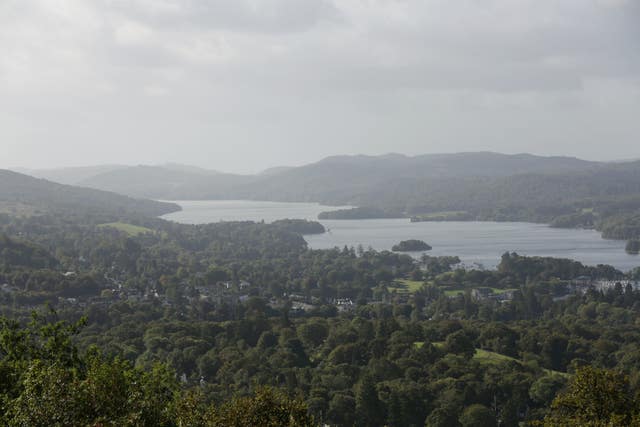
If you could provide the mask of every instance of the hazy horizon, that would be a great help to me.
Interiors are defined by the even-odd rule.
[[[487,151],[478,151],[476,152],[443,152],[412,154],[393,152],[389,152],[377,154],[356,153],[352,154],[336,154],[327,156],[307,163],[303,163],[295,165],[291,164],[284,164],[268,166],[252,171],[241,171],[218,169],[206,166],[167,161],[159,163],[127,163],[123,162],[107,164],[103,163],[64,166],[42,167],[31,168],[22,166],[4,167],[0,167],[0,169],[6,169],[18,172],[36,172],[53,171],[69,169],[74,169],[110,167],[135,167],[139,166],[152,167],[191,167],[203,169],[214,172],[243,175],[250,175],[257,174],[268,171],[271,169],[300,167],[315,163],[331,157],[350,156],[368,156],[373,157],[389,155],[399,155],[409,157],[416,157],[424,155],[450,155],[489,152]],[[562,157],[575,158],[580,160],[602,162],[606,163],[627,162],[637,161],[639,158],[591,159],[567,155],[548,155],[529,153],[508,153],[490,152],[495,154],[516,155],[532,155],[542,157]]]
[[[402,153],[409,154],[484,151],[570,156],[590,160],[637,159],[640,130],[640,2],[629,0],[566,0],[555,2],[496,0],[491,2],[319,0],[149,1],[113,2],[72,0],[23,2],[10,0],[0,3],[0,167],[39,169],[105,164],[159,164],[173,162],[233,173],[255,173],[271,167],[304,165],[332,155]]]

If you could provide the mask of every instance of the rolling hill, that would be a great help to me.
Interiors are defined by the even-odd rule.
[[[25,169],[21,168],[13,169],[13,171],[23,174],[62,184],[71,185],[76,185],[83,180],[99,174],[126,168],[126,166],[120,165],[100,165],[98,166],[91,166],[73,167],[49,169]]]
[[[444,179],[478,177],[491,178],[527,174],[569,173],[606,167],[604,163],[590,162],[568,157],[543,157],[526,154],[510,155],[487,152],[431,155],[411,156],[392,154],[380,156],[333,156],[305,166],[272,168],[256,175],[244,175],[228,174],[182,165],[113,167],[87,174],[73,184],[125,194],[130,196],[160,199],[207,199],[238,198],[297,201],[316,201],[334,204],[359,201],[368,194],[390,185],[412,185]],[[79,172],[74,170],[59,170],[54,173],[33,172],[41,176],[65,176]]]
[[[107,172],[90,177],[79,182],[81,186],[110,191],[135,197],[169,200],[202,199],[214,199],[232,197],[233,191],[236,186],[245,184],[255,181],[257,177],[212,172],[208,173],[183,167],[179,168],[168,166],[136,166]]]
[[[560,171],[567,173],[599,169],[602,164],[563,157],[542,157],[525,154],[519,155],[507,155],[487,152],[469,153],[427,155],[411,157],[397,154],[379,156],[342,156],[330,157],[316,163],[288,170],[274,176],[268,176],[248,185],[240,185],[235,190],[242,198],[290,201],[311,201],[333,204],[369,205],[388,208],[413,202],[417,193],[444,184],[448,187],[454,182],[461,182],[474,178],[492,179],[530,173],[545,174]]]
[[[0,212],[19,215],[31,215],[54,212],[72,215],[80,213],[85,213],[95,215],[116,215],[131,214],[149,216],[156,216],[179,210],[179,206],[174,204],[147,200],[136,199],[109,192],[87,188],[83,188],[60,184],[6,170],[0,170]]]
[[[136,197],[168,200],[233,199],[318,202],[330,205],[352,205],[370,208],[366,212],[379,212],[381,216],[415,216],[454,211],[462,219],[521,220],[546,222],[606,203],[613,197],[631,197],[631,210],[636,209],[636,198],[640,198],[640,162],[611,163],[586,161],[570,157],[545,157],[526,154],[509,155],[487,152],[410,156],[391,154],[380,156],[333,156],[302,167],[280,168],[255,175],[235,175],[178,165],[124,167],[106,171],[83,179],[79,185]]]

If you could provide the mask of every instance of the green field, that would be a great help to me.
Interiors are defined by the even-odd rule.
[[[519,289],[510,288],[512,289],[503,289],[495,288],[491,288],[494,294],[500,294],[505,293],[511,291],[515,291]]]
[[[12,216],[21,217],[33,216],[40,213],[34,206],[32,206],[18,202],[4,202],[0,201],[0,214],[7,214]]]
[[[153,233],[154,231],[148,228],[120,222],[116,222],[112,223],[108,223],[99,225],[98,227],[107,228],[113,228],[126,233],[131,236],[135,236],[146,233]]]
[[[419,290],[423,286],[424,282],[422,281],[416,281],[405,279],[400,279],[395,281],[392,285],[388,286],[389,291],[395,291],[399,293],[410,293],[412,294]]]
[[[474,360],[476,360],[481,363],[486,364],[493,364],[505,362],[510,361],[521,363],[519,360],[512,357],[489,351],[481,349],[476,349],[476,352],[474,356]]]
[[[494,352],[481,349],[476,349],[473,359],[482,364],[498,364],[506,362],[515,362],[520,364],[524,363],[518,359]],[[569,374],[544,368],[542,369],[548,374],[560,375],[565,377],[569,377]],[[444,347],[445,342],[434,342],[433,346],[440,349]],[[418,348],[423,347],[424,343],[422,342],[415,342],[414,345]]]
[[[405,279],[398,279],[388,286],[389,291],[394,291],[398,293],[408,293],[412,294],[416,292],[421,289],[424,284],[424,281],[417,281]],[[448,297],[453,297],[459,294],[464,294],[465,289],[444,289],[444,294]],[[495,295],[496,295],[510,291],[518,290],[516,289],[510,289],[490,288]]]
[[[445,296],[450,297],[456,296],[456,295],[460,294],[464,294],[465,290],[466,289],[445,289],[444,292]],[[492,287],[488,289],[491,289],[494,295],[498,295],[507,292],[511,291],[515,291],[518,289],[506,289],[494,288]]]
[[[516,362],[522,364],[520,360],[512,357],[489,351],[480,349],[476,349],[476,352],[474,356],[474,360],[476,360],[482,364],[499,364],[505,362]],[[558,375],[568,377],[569,374],[562,372],[543,368],[543,371],[550,375]]]

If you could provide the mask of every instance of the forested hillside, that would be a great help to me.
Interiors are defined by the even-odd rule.
[[[0,212],[22,215],[29,215],[47,213],[65,213],[69,215],[81,215],[89,214],[101,216],[115,216],[127,214],[151,216],[156,216],[179,210],[179,206],[173,204],[132,198],[104,191],[63,185],[5,170],[0,170]]]
[[[89,166],[73,167],[49,169],[31,169],[17,168],[13,171],[62,184],[71,185],[77,185],[83,180],[100,174],[125,168],[127,166],[119,165],[102,165],[98,166]]]
[[[330,157],[316,163],[292,169],[260,181],[259,185],[239,189],[248,195],[291,200],[316,201],[331,204],[349,204],[363,206],[379,206],[403,210],[411,201],[428,203],[431,199],[420,198],[432,191],[445,192],[450,188],[450,181],[463,183],[466,178],[484,177],[489,178],[504,177],[527,173],[573,172],[599,168],[599,164],[571,158],[540,157],[529,155],[506,155],[495,153],[461,153],[457,154],[427,155],[411,157],[396,154],[381,156],[344,156]],[[435,187],[445,185],[442,189]]]
[[[412,157],[396,154],[380,156],[337,156],[324,159],[316,163],[294,168],[273,168],[257,175],[236,175],[174,165],[115,168],[79,179],[76,184],[133,196],[163,199],[199,199],[244,198],[267,200],[316,201],[334,204],[357,201],[360,196],[372,192],[377,188],[386,189],[385,184],[392,182],[421,183],[426,180],[468,177],[502,177],[528,173],[562,173],[589,170],[603,166],[602,164],[565,157],[542,157],[525,154],[515,155],[482,152],[453,154],[425,155]],[[49,175],[56,177],[50,170]]]
[[[236,197],[233,192],[236,186],[255,181],[258,177],[218,173],[194,168],[170,166],[135,166],[99,174],[79,181],[77,185],[125,194],[129,196],[168,200],[179,200],[192,199],[196,200],[230,198]]]

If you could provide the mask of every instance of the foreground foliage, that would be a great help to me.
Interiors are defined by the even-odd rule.
[[[279,391],[260,387],[253,396],[236,398],[221,405],[207,405],[199,392],[188,392],[181,388],[174,372],[167,365],[157,364],[150,370],[135,368],[127,361],[117,358],[106,358],[95,347],[81,357],[71,341],[72,335],[77,333],[81,324],[69,325],[62,321],[47,323],[45,319],[34,315],[33,321],[24,328],[11,321],[3,320],[0,335],[0,424],[10,426],[204,426],[312,426],[313,421],[303,403]]]
[[[640,426],[640,408],[637,398],[631,388],[628,378],[619,372],[602,370],[587,366],[577,370],[566,390],[556,397],[551,406],[551,410],[542,424],[547,427],[577,427]]]

